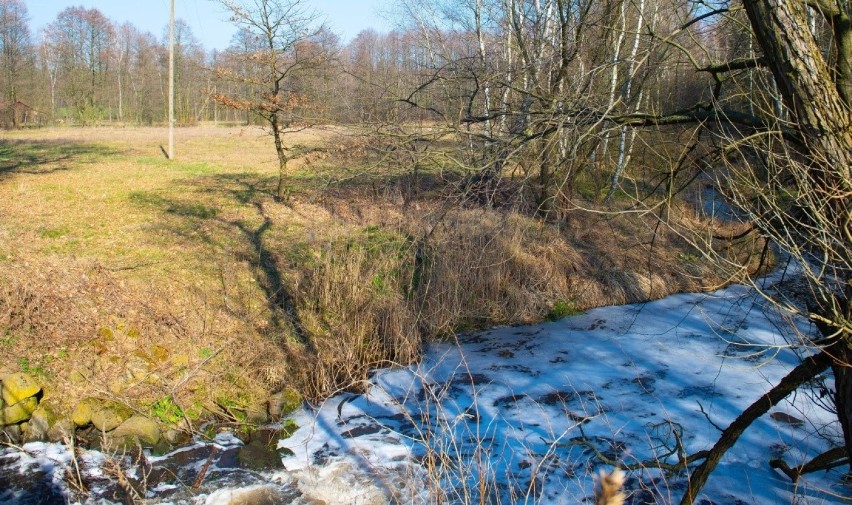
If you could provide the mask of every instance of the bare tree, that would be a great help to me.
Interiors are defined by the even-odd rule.
[[[8,110],[9,123],[13,128],[18,126],[18,95],[19,85],[27,56],[31,48],[30,43],[30,34],[27,22],[27,7],[21,0],[0,0],[0,59],[0,66],[3,70],[2,80],[3,94]]]
[[[118,112],[117,116],[119,121],[124,121],[124,89],[123,78],[127,71],[127,58],[130,51],[131,37],[133,30],[131,23],[126,23],[119,27],[116,36],[113,41],[114,47],[112,53],[115,63],[115,69],[117,81],[116,86],[116,97]]]
[[[277,199],[284,200],[288,196],[285,181],[286,166],[293,156],[292,147],[285,145],[284,136],[293,125],[303,126],[311,121],[305,113],[304,94],[297,89],[296,80],[299,74],[327,59],[329,55],[322,45],[313,44],[323,32],[317,21],[319,16],[307,8],[307,0],[220,0],[221,4],[230,12],[232,21],[243,30],[244,36],[253,35],[258,40],[257,49],[244,56],[261,67],[259,77],[241,75],[227,69],[218,69],[220,76],[252,85],[242,89],[247,95],[228,95],[220,93],[214,96],[216,100],[225,105],[250,112],[260,117],[270,127],[279,163],[279,177],[275,195]]]
[[[206,81],[203,77],[208,71],[205,65],[205,56],[204,51],[188,24],[183,19],[176,19],[175,24],[174,38],[175,42],[175,120],[178,125],[190,125],[196,123],[198,119],[206,98],[207,86]],[[168,47],[169,30],[168,25],[164,30],[161,46]],[[167,69],[168,61],[164,57],[161,61],[162,68]]]
[[[57,83],[59,71],[59,61],[58,52],[54,44],[49,39],[47,33],[43,33],[41,42],[39,46],[39,53],[42,72],[44,74],[50,90],[50,109],[51,115],[56,119],[57,93]]]
[[[59,13],[55,22],[46,28],[47,36],[56,50],[55,55],[59,64],[58,71],[63,88],[62,94],[74,109],[78,119],[84,123],[92,123],[102,118],[108,98],[106,93],[107,77],[114,34],[113,23],[97,9],[87,9],[80,7],[70,7]]]

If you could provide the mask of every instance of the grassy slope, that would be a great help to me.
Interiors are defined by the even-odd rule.
[[[55,381],[61,392],[95,388],[99,395],[117,394],[149,403],[166,396],[191,397],[198,405],[221,398],[236,398],[244,388],[250,401],[257,373],[246,373],[240,368],[275,367],[275,349],[258,331],[268,309],[253,260],[257,253],[247,234],[263,225],[254,203],[253,186],[265,184],[276,174],[274,154],[262,133],[255,130],[178,130],[179,160],[171,164],[159,154],[162,129],[122,129],[118,130],[46,130],[5,134],[0,152],[0,268],[11,304],[29,305],[32,316],[16,325],[11,321],[1,343],[4,368],[30,368]],[[239,367],[214,366],[202,372],[197,369],[213,354]],[[277,240],[293,232],[286,223],[267,232]],[[77,377],[76,387],[62,377]],[[268,370],[268,376],[281,375],[281,370]],[[199,394],[189,394],[193,388],[207,389]],[[239,346],[229,342],[238,336]]]
[[[289,167],[294,196],[288,204],[275,203],[270,195],[278,171],[269,137],[255,129],[178,129],[176,162],[162,159],[163,129],[56,129],[3,133],[0,142],[0,368],[29,370],[42,375],[59,403],[70,403],[82,394],[114,397],[168,420],[173,417],[172,400],[191,416],[259,402],[265,392],[293,385],[314,397],[360,378],[369,368],[416,357],[419,340],[482,325],[530,321],[602,304],[632,302],[702,286],[702,277],[715,281],[681,242],[655,234],[654,223],[632,215],[613,220],[582,214],[557,228],[523,216],[484,209],[449,208],[428,192],[413,201],[400,198],[402,183],[380,174],[364,184],[326,184],[331,180],[366,170],[341,142],[342,130],[302,132],[289,138],[293,143],[330,147],[331,154],[314,155]]]

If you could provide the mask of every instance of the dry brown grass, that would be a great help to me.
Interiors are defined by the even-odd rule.
[[[320,398],[342,387],[357,387],[371,368],[415,360],[422,341],[489,325],[527,322],[604,304],[636,302],[677,291],[694,290],[718,281],[675,234],[659,232],[652,218],[628,214],[610,218],[577,212],[558,226],[508,211],[447,206],[433,191],[403,198],[402,177],[359,165],[359,144],[347,140],[342,129],[302,132],[288,139],[294,143],[330,147],[289,166],[293,197],[286,205],[271,198],[278,166],[268,137],[254,128],[196,128],[177,130],[177,162],[164,161],[159,150],[166,131],[152,128],[54,129],[8,133],[0,135],[0,342],[1,368],[28,368],[42,375],[54,397],[69,404],[84,393],[115,398],[144,411],[157,411],[156,401],[171,397],[191,417],[217,411],[222,403],[249,406],[269,391],[294,386],[310,398]],[[356,183],[358,175],[371,170],[367,183]]]
[[[275,156],[261,131],[242,129],[178,129],[178,162],[168,163],[158,149],[164,138],[162,129],[126,128],[121,129],[59,129],[3,133],[0,166],[0,312],[2,368],[31,370],[51,385],[47,392],[59,402],[73,404],[81,395],[112,396],[144,410],[161,398],[172,398],[192,415],[214,409],[221,398],[248,404],[284,382],[283,351],[262,333],[267,308],[248,261],[239,260],[241,251],[250,257],[252,246],[231,232],[227,220],[256,220],[253,209],[196,186],[194,181],[209,174],[253,174],[261,178],[275,175]],[[319,135],[301,135],[303,142]]]
[[[677,235],[656,230],[651,219],[630,215],[606,218],[577,214],[575,224],[560,229],[526,216],[489,209],[439,209],[421,201],[417,215],[387,203],[353,200],[337,201],[326,194],[325,205],[333,211],[338,228],[332,239],[324,235],[309,249],[315,252],[297,280],[299,313],[312,338],[308,345],[296,345],[298,361],[316,364],[302,369],[299,382],[308,396],[319,399],[343,387],[357,387],[372,368],[410,362],[416,356],[421,342],[498,324],[530,323],[547,317],[608,304],[632,303],[658,298],[674,292],[700,290],[721,280],[695,258]]]

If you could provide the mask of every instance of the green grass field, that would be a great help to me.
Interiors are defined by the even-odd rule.
[[[149,402],[168,394],[189,373],[208,389],[220,389],[222,395],[236,395],[232,382],[248,397],[267,387],[258,377],[282,375],[283,357],[263,334],[270,312],[258,248],[294,242],[292,235],[305,227],[297,212],[273,201],[269,194],[277,176],[277,161],[267,136],[259,129],[182,129],[177,132],[178,160],[169,162],[160,152],[164,129],[64,129],[3,133],[0,144],[0,265],[7,289],[7,306],[16,301],[31,305],[28,321],[9,321],[0,350],[3,368],[18,368],[22,359],[62,390],[74,388],[67,376],[81,377],[101,391]],[[214,352],[246,367],[242,377],[229,377],[215,366],[192,372]],[[281,218],[273,225],[264,225],[266,212]],[[308,142],[323,138],[314,132],[298,140]],[[268,369],[264,374],[251,368],[256,364]],[[239,335],[240,346],[228,344]],[[198,398],[217,396],[208,392]]]

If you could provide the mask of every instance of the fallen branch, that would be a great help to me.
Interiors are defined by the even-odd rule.
[[[797,467],[792,468],[781,458],[771,460],[769,464],[771,468],[780,470],[791,479],[794,483],[798,481],[799,477],[805,474],[823,470],[827,470],[850,463],[846,453],[846,447],[836,447],[813,458],[812,460]]]
[[[218,448],[214,447],[207,459],[196,478],[191,488],[193,490],[198,490],[202,484],[210,466],[218,452]]]
[[[830,355],[824,351],[806,358],[774,387],[747,408],[724,430],[719,439],[709,452],[706,459],[695,471],[689,480],[688,488],[679,505],[691,505],[722,457],[735,443],[744,431],[757,419],[803,384],[828,368],[832,360]]]
[[[610,458],[600,451],[591,440],[585,437],[578,437],[564,443],[554,443],[557,445],[577,445],[585,447],[589,449],[593,452],[595,458],[607,465],[617,467],[625,470],[632,471],[644,470],[651,467],[655,467],[669,473],[676,473],[687,468],[689,464],[707,457],[710,451],[700,451],[694,454],[688,455],[684,455],[677,449],[670,454],[678,453],[678,459],[677,463],[668,463],[659,459],[642,461],[637,463],[627,463]]]

